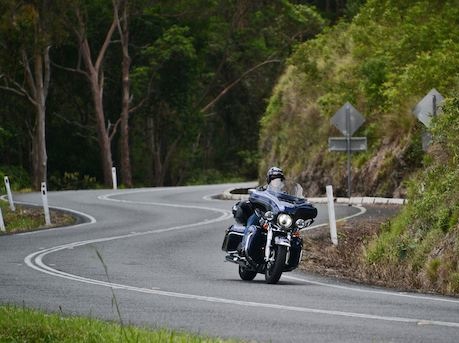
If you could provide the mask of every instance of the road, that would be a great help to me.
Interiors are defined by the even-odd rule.
[[[403,293],[377,288],[370,288],[297,272],[285,273],[277,285],[266,285],[262,274],[252,282],[244,282],[239,279],[236,265],[224,262],[224,254],[220,249],[225,229],[232,221],[230,212],[233,201],[212,200],[209,196],[227,189],[230,185],[208,186],[122,190],[73,191],[49,193],[49,205],[76,211],[87,221],[75,226],[0,237],[0,303],[13,304],[69,314],[76,314],[118,321],[149,327],[166,327],[214,336],[268,342],[456,342],[459,334],[459,299],[429,295]],[[336,208],[338,218],[359,213],[361,209],[345,206]],[[15,195],[15,200],[39,203],[40,194]],[[326,222],[326,206],[317,204],[319,211],[318,224]],[[112,305],[114,297],[119,304],[120,316]]]

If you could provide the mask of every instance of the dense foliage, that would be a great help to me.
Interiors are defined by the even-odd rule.
[[[332,184],[337,195],[346,195],[346,154],[328,152],[328,137],[342,135],[330,124],[330,119],[347,100],[365,115],[366,121],[355,135],[368,137],[369,148],[367,152],[354,154],[352,162],[353,194],[376,196],[401,196],[409,198],[409,202],[397,217],[385,224],[380,235],[365,246],[356,266],[368,282],[384,281],[385,285],[455,294],[459,293],[459,137],[459,101],[456,96],[459,89],[459,5],[457,0],[434,1],[422,0],[368,0],[350,21],[341,21],[315,38],[298,46],[277,84],[261,122],[260,147],[261,158],[260,175],[269,165],[277,164],[302,182],[310,195],[324,193],[325,185]],[[431,130],[434,142],[426,153],[422,150],[421,137],[428,129],[413,116],[412,109],[433,87],[449,99],[443,107],[443,114],[437,117]]]
[[[300,45],[295,51],[271,98],[266,112],[261,121],[260,150],[263,157],[260,166],[260,174],[271,164],[279,164],[305,184],[310,194],[324,194],[325,184],[333,184],[339,196],[346,194],[345,154],[327,152],[328,137],[342,135],[330,125],[330,117],[348,100],[366,117],[366,122],[355,135],[368,137],[369,149],[366,153],[355,154],[353,158],[353,194],[392,196],[405,195],[404,180],[422,165],[423,153],[420,142],[423,128],[411,113],[411,109],[431,88],[437,88],[445,97],[457,93],[459,82],[459,7],[456,0],[434,2],[425,0],[408,1],[370,0],[365,3],[349,23],[343,21],[312,40]]]
[[[92,184],[94,176],[99,183],[109,184],[111,166],[116,165],[126,186],[137,185],[164,185],[219,181],[227,177],[252,178],[257,174],[258,123],[274,84],[295,44],[314,37],[325,26],[325,20],[308,1],[183,0],[169,1],[128,0],[67,0],[58,3],[40,0],[27,2],[8,0],[0,3],[0,135],[1,165],[13,165],[28,171],[35,188],[46,175],[52,189]],[[328,14],[339,10],[328,7]],[[43,128],[46,124],[46,142]]]
[[[447,293],[459,293],[459,143],[459,98],[454,98],[443,106],[443,114],[437,117],[432,129],[433,135],[433,142],[424,160],[424,169],[409,182],[409,202],[398,217],[386,225],[381,235],[370,244],[365,255],[366,261],[373,273],[387,279],[396,278],[406,278],[408,282],[417,287]]]

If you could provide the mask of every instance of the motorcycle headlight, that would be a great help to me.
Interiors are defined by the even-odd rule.
[[[278,216],[278,220],[277,220],[279,225],[284,228],[290,228],[293,222],[292,217],[286,214],[281,214]]]
[[[274,218],[273,212],[269,211],[268,211],[264,214],[264,218],[269,221],[272,221]]]
[[[296,226],[300,229],[302,229],[306,227],[306,225],[305,220],[301,219],[298,219],[296,222]]]

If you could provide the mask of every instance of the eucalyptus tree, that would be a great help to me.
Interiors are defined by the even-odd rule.
[[[114,139],[119,134],[120,139],[121,181],[125,186],[132,187],[132,177],[130,157],[129,132],[129,115],[145,102],[146,92],[142,93],[142,99],[134,101],[131,89],[131,64],[130,23],[131,15],[140,13],[147,0],[100,0],[96,1],[80,0],[74,0],[68,16],[68,22],[70,29],[76,39],[79,57],[74,68],[63,68],[84,75],[88,82],[94,109],[94,116],[96,120],[97,134],[104,181],[106,185],[111,184],[111,169],[114,164],[112,145]],[[114,99],[107,100],[107,93],[113,97],[118,91],[122,92],[120,104]],[[117,64],[121,64],[121,70],[117,70]],[[111,84],[106,88],[107,78]],[[107,69],[111,75],[106,76]],[[120,75],[115,75],[118,71]]]
[[[10,92],[26,100],[32,105],[35,115],[30,131],[31,141],[31,147],[32,185],[34,189],[39,189],[42,181],[46,181],[47,169],[46,132],[45,126],[46,118],[46,104],[51,78],[50,48],[64,37],[61,20],[63,8],[67,5],[67,1],[61,1],[57,2],[44,0],[26,1],[3,0],[0,4],[0,89]]]
[[[78,64],[74,71],[83,74],[88,81],[94,109],[94,115],[96,120],[97,134],[104,181],[105,185],[110,185],[112,180],[112,171],[113,164],[111,143],[120,122],[119,118],[114,124],[106,120],[106,115],[103,102],[104,96],[105,76],[104,71],[106,55],[117,28],[117,20],[119,8],[119,2],[114,1],[113,5],[107,1],[80,1],[76,0],[72,6],[70,16],[71,29],[77,41],[79,52],[79,57]],[[105,18],[107,20],[108,26],[103,26],[105,30],[98,29],[94,30],[94,24],[104,23]],[[98,18],[91,17],[90,14],[98,13]],[[100,44],[92,42],[91,39],[95,41],[100,40]],[[101,36],[94,39],[94,34]],[[83,62],[81,66],[80,62],[80,58]],[[107,12],[112,14],[107,15]]]
[[[120,144],[121,166],[121,172],[122,182],[125,186],[130,187],[132,186],[132,177],[130,156],[129,133],[129,117],[130,113],[133,109],[131,105],[131,86],[130,81],[131,63],[132,61],[129,50],[129,40],[130,36],[129,23],[130,12],[131,8],[127,0],[120,2],[120,13],[115,11],[115,18],[119,34],[122,53],[122,68],[121,72],[122,94],[120,117]]]

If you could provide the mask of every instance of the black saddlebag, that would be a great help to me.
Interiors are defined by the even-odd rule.
[[[240,201],[234,205],[232,209],[232,212],[235,219],[238,224],[242,225],[246,225],[247,223],[248,218],[254,213],[254,211],[250,202],[248,201]]]
[[[237,225],[231,225],[227,230],[226,228],[224,240],[222,246],[222,250],[227,252],[229,253],[233,253],[237,252],[237,248],[239,244],[242,240],[244,235],[245,226]]]

